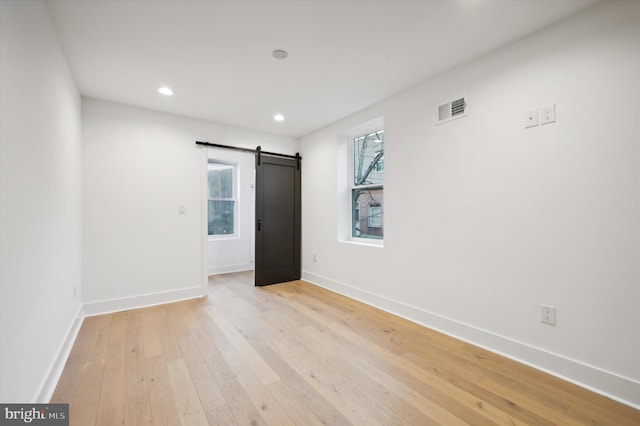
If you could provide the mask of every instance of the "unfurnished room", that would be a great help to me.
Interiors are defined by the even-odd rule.
[[[0,424],[12,425],[446,425],[640,425],[640,0],[0,0]]]

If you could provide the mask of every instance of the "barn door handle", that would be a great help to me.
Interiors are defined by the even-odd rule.
[[[261,229],[261,225],[262,221],[259,219],[257,222],[257,230],[260,231]]]

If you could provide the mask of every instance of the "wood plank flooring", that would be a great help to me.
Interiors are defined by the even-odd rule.
[[[208,298],[94,317],[85,319],[51,402],[69,402],[71,425],[362,425],[640,425],[640,412],[576,386],[494,354],[310,284],[298,281],[261,288],[254,288],[251,272],[211,277]]]

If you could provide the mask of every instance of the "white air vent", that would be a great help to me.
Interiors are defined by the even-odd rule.
[[[437,111],[437,119],[436,123],[439,124],[467,116],[467,104],[466,97],[461,97],[456,99],[438,106]]]

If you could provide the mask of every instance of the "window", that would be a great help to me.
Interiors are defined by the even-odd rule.
[[[235,234],[236,214],[236,191],[235,187],[236,173],[236,165],[209,162],[208,167],[208,235],[213,236],[218,236],[231,235]]]
[[[382,212],[381,206],[369,205],[368,224],[368,228],[379,228],[382,226],[382,222],[381,218]]]
[[[383,240],[383,213],[384,199],[383,194],[384,172],[384,130],[378,130],[373,132],[353,138],[351,146],[352,165],[351,182],[352,226],[352,237]]]

